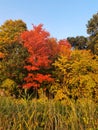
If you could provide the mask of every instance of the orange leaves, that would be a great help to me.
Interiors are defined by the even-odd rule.
[[[38,88],[40,85],[35,83],[36,82],[31,82],[33,83],[28,83],[24,85],[23,84],[23,88],[28,89],[30,89],[32,85],[34,88]]]
[[[46,31],[43,29],[42,28],[42,24],[41,24],[37,26],[33,26],[33,30],[29,31],[25,31],[21,36],[21,38],[23,42],[24,47],[26,47],[29,53],[29,56],[27,60],[28,65],[23,68],[26,68],[28,71],[28,76],[24,79],[26,82],[26,86],[27,88],[34,87],[39,87],[41,83],[45,82],[43,81],[51,82],[51,80],[50,75],[44,74],[42,72],[43,70],[41,69],[49,69],[51,61],[49,58],[50,56],[50,49],[48,45],[49,37],[50,34]],[[39,73],[40,72],[42,73]]]
[[[64,40],[60,40],[59,43],[58,48],[59,46],[59,53],[64,56],[70,57],[71,51],[71,46],[67,40],[65,38]]]
[[[40,87],[40,85],[44,82],[51,82],[54,80],[50,77],[52,76],[48,73],[51,73],[52,72],[48,70],[52,68],[52,64],[59,54],[62,54],[67,56],[68,58],[70,55],[70,51],[71,47],[67,40],[60,40],[58,43],[55,38],[51,38],[48,36],[50,36],[49,32],[48,32],[42,28],[42,24],[37,25],[39,26],[34,26],[33,24],[33,30],[29,31],[22,32],[21,39],[23,43],[24,47],[26,47],[29,53],[29,57],[27,59],[27,66],[24,66],[24,68],[26,68],[28,72],[28,76],[24,79],[26,82],[26,86],[27,88],[34,87]]]
[[[0,52],[0,59],[4,58],[4,53]]]
[[[51,62],[50,61],[48,58],[49,48],[47,46],[47,42],[49,34],[49,33],[42,29],[42,25],[41,24],[37,26],[33,26],[33,30],[24,32],[21,36],[23,43],[23,44],[27,49],[30,54],[29,59],[28,57],[28,62],[33,65],[30,66],[38,66],[36,67],[41,66],[49,66],[47,65]]]
[[[28,71],[35,70],[39,70],[39,68],[35,66],[33,66],[27,65],[29,66],[24,66],[24,69],[25,67]]]
[[[24,79],[26,81],[26,85],[25,83],[23,87],[25,88],[29,88],[33,87],[36,88],[40,87],[40,83],[41,84],[44,82],[51,82],[54,80],[50,77],[52,76],[48,74],[49,75],[44,75],[39,73],[35,74],[30,73],[27,75],[29,76]]]
[[[52,76],[48,74],[48,75],[39,74],[39,72],[34,79],[38,81],[40,83],[42,83],[44,81],[45,82],[46,81],[50,82],[54,80],[50,77]]]
[[[36,51],[37,48],[40,48],[45,45],[43,44],[46,44],[47,40],[50,35],[48,32],[42,29],[42,25],[40,24],[37,26],[33,26],[33,30],[29,31],[24,31],[26,32],[22,33],[21,37],[23,42],[24,42],[24,46],[28,48],[31,53],[33,51],[31,50]]]

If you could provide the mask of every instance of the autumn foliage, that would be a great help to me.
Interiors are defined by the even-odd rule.
[[[0,31],[0,46],[5,44],[9,44],[19,41],[20,34],[27,29],[26,24],[21,20],[7,20],[7,22],[6,20],[2,26],[1,24]]]
[[[21,129],[52,130],[56,129],[61,130],[87,130],[98,130],[98,51],[97,46],[98,40],[98,34],[93,26],[98,26],[98,24],[92,24],[92,19],[87,29],[91,29],[91,33],[96,35],[91,35],[89,39],[84,37],[68,38],[68,42],[66,39],[57,40],[56,38],[51,37],[50,33],[43,29],[42,23],[37,26],[33,25],[33,30],[27,30],[26,25],[22,20],[7,20],[4,24],[0,26],[0,130],[6,130],[11,129],[16,130]],[[90,43],[87,45],[87,39]],[[93,23],[97,23],[94,20]],[[70,46],[69,41],[71,44]]]
[[[69,49],[72,47],[64,40],[60,41],[58,45],[58,43],[55,38],[50,38],[50,34],[46,30],[42,29],[42,24],[37,25],[39,26],[33,26],[33,30],[29,31],[25,31],[21,36],[22,42],[24,46],[25,47],[26,47],[29,53],[29,56],[27,60],[27,65],[23,67],[25,67],[28,71],[28,74],[26,78],[24,80],[27,82],[24,84],[24,88],[36,87],[34,88],[40,87],[40,83],[41,84],[44,82],[49,82],[53,81],[53,79],[49,73],[47,73],[47,69],[48,71],[51,67],[51,65],[59,53],[65,53],[69,55]]]
[[[51,62],[52,64],[51,58],[50,60],[52,48],[50,48],[51,41],[49,41],[49,38],[50,34],[43,29],[42,30],[42,26],[41,24],[37,26],[33,26],[33,30],[24,32],[21,36],[24,47],[26,47],[29,53],[29,56],[27,60],[27,65],[23,67],[26,68],[28,70],[28,74],[26,78],[24,79],[26,82],[23,87],[25,88],[36,87],[34,88],[40,87],[40,84],[44,82],[50,82],[54,79],[52,79],[50,74],[47,74],[46,69],[49,69],[50,67]],[[43,68],[44,72],[42,72],[42,70]]]
[[[98,98],[98,79],[97,81],[98,73],[98,56],[95,55],[95,57],[90,51],[84,50],[74,50],[76,51],[72,51],[70,55],[70,59],[65,56],[61,55],[55,62],[54,65],[56,69],[55,72],[55,81],[51,89],[52,89],[52,93],[54,91],[55,95],[56,93],[56,98],[61,100],[65,98],[66,100],[66,96],[75,100],[83,98],[91,98],[92,100],[92,96],[97,102]]]
[[[65,57],[70,57],[71,51],[71,46],[67,40],[66,39],[62,39],[64,40],[60,40],[58,43],[59,53],[59,55],[67,56]]]
[[[98,95],[98,79],[97,81],[98,73],[98,56],[93,54],[88,50],[78,50],[74,48],[76,50],[72,50],[71,46],[67,40],[66,39],[58,40],[55,38],[51,37],[49,32],[44,29],[42,23],[37,26],[33,25],[33,29],[31,30],[27,30],[26,28],[26,24],[23,22],[19,20],[20,21],[13,21],[11,20],[6,22],[1,26],[0,39],[0,89],[5,89],[13,95],[13,92],[18,98],[18,95],[22,94],[22,96],[26,89],[26,91],[30,94],[34,93],[36,97],[36,92],[38,93],[42,93],[46,94],[47,97],[52,97],[57,100],[62,100],[67,98],[77,100],[77,99],[86,98],[93,98],[97,103]],[[3,37],[2,37],[5,33],[10,39]],[[15,37],[19,38],[15,41]],[[7,39],[9,42],[7,44]],[[5,31],[3,30],[7,30],[7,32]],[[10,36],[13,35],[13,37]],[[14,25],[16,26],[11,26]]]

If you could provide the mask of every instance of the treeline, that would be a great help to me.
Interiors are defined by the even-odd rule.
[[[36,97],[38,98],[45,94],[47,98],[53,98],[56,100],[66,100],[66,102],[68,98],[75,100],[75,101],[82,98],[88,98],[93,99],[96,103],[98,99],[98,12],[88,21],[87,28],[87,32],[90,36],[87,38],[83,36],[72,37],[68,37],[67,40],[63,39],[58,41],[57,39],[50,36],[50,33],[43,29],[42,23],[37,26],[34,25],[32,30],[28,30],[26,24],[21,20],[7,20],[4,24],[0,26],[0,95],[9,95],[14,96],[17,98],[26,96],[26,98],[31,97],[29,98]]]

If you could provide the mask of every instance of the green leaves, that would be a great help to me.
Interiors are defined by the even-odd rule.
[[[96,35],[97,32],[98,34],[98,13],[97,13],[95,14],[94,14],[92,18],[88,21],[87,28],[87,33],[91,35],[92,37],[92,35]]]
[[[82,50],[87,48],[87,38],[83,36],[77,36],[75,37],[68,37],[67,39],[74,49],[77,49]]]
[[[89,50],[90,48],[93,53],[98,55],[98,13],[94,14],[92,18],[88,21],[87,28],[87,32],[90,36],[88,42],[88,48]]]

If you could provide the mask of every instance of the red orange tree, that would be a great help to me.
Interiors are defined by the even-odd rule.
[[[25,84],[22,86],[25,88],[32,88],[30,87],[36,88],[40,87],[40,83],[41,84],[44,82],[51,82],[53,80],[47,70],[49,70],[51,66],[51,64],[57,53],[57,43],[55,39],[48,37],[50,36],[49,32],[48,32],[43,29],[42,28],[42,24],[37,25],[39,26],[33,26],[33,30],[29,31],[25,31],[21,36],[22,42],[24,46],[25,47],[26,47],[29,53],[29,57],[27,59],[27,65],[23,67],[25,67],[28,71],[28,74],[26,78],[25,76]]]
[[[40,24],[37,26],[33,26],[33,30],[23,32],[21,36],[22,42],[24,46],[25,47],[26,47],[29,53],[29,57],[27,59],[27,64],[28,65],[24,66],[27,70],[28,72],[27,77],[24,78],[25,82],[23,86],[23,88],[28,88],[26,89],[33,88],[38,88],[42,85],[43,89],[44,87],[46,88],[45,84],[46,84],[53,81],[53,79],[51,75],[52,71],[52,64],[57,58],[58,55],[63,54],[70,56],[69,55],[70,51],[69,51],[71,47],[67,41],[65,40],[58,41],[54,38],[50,38],[50,36],[49,32],[48,32],[41,27],[44,25]]]

